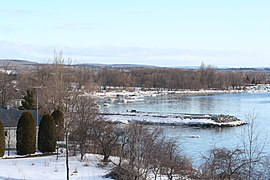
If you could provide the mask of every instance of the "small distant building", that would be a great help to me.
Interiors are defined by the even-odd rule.
[[[17,126],[19,119],[21,116],[23,112],[31,112],[36,123],[37,121],[37,112],[34,110],[21,110],[14,108],[8,107],[6,108],[0,108],[0,120],[3,124],[5,132],[5,137],[6,141],[5,144],[6,148],[12,148],[10,149],[16,148],[16,134]],[[42,117],[38,117],[38,125]]]

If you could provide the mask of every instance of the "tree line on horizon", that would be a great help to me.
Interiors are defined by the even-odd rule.
[[[98,91],[107,87],[118,87],[124,89],[128,89],[134,87],[139,87],[143,89],[153,89],[186,90],[215,89],[222,90],[233,89],[237,89],[252,85],[261,84],[270,84],[270,74],[267,72],[261,71],[236,71],[238,70],[226,71],[220,70],[210,65],[206,65],[202,64],[198,69],[161,68],[103,68],[101,67],[95,68],[87,66],[68,66],[63,64],[63,58],[57,63],[36,65],[35,69],[31,69],[27,71],[21,71],[16,74],[9,74],[4,72],[9,70],[10,66],[8,63],[1,66],[4,70],[0,72],[0,107],[5,107],[11,104],[13,99],[20,99],[28,89],[39,87],[35,89],[40,96],[42,101],[42,95],[46,93],[53,98],[51,102],[59,105],[63,91],[61,87],[66,86],[69,90],[75,87],[79,89],[83,88],[84,90],[91,91]],[[44,102],[43,108],[47,106]]]
[[[269,83],[269,73],[264,72],[244,71],[226,71],[220,70],[210,65],[206,66],[207,65],[202,64],[199,69],[190,69],[168,68],[135,68],[128,70],[122,69],[104,68],[99,70],[96,77],[96,82],[100,85],[104,87],[108,86],[119,87],[132,87],[153,88],[168,89],[172,90],[187,89],[191,90],[210,89],[219,89],[221,90],[231,88],[233,89],[238,88],[245,86],[254,85],[262,83]]]

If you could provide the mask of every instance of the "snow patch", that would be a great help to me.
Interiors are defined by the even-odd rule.
[[[105,113],[103,114],[107,120],[115,122],[120,122],[126,124],[130,122],[137,122],[152,125],[150,124],[157,125],[171,125],[175,126],[179,125],[196,126],[224,127],[239,126],[245,124],[246,124],[246,122],[238,119],[236,117],[223,115],[198,114],[163,114],[155,113],[137,112],[133,113],[129,112],[131,113]]]
[[[0,159],[0,167],[1,171],[0,175],[0,179],[33,179],[37,180],[48,179],[53,180],[66,179],[65,157],[62,154],[57,161],[55,155],[52,155],[54,156],[23,158],[15,159]],[[104,177],[110,169],[98,167],[98,165],[102,159],[102,155],[91,154],[86,155],[89,160],[88,164],[84,161],[81,162],[79,157],[69,157],[70,173],[70,180],[75,179],[86,180],[91,179],[100,180],[109,179]],[[14,155],[16,153],[11,153]]]

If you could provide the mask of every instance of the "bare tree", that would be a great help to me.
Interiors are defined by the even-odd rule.
[[[69,180],[69,136],[72,130],[72,126],[74,121],[76,118],[74,108],[75,110],[75,105],[77,94],[75,94],[72,92],[68,92],[64,98],[63,100],[64,102],[63,112],[64,116],[64,133],[65,137],[66,153],[66,172],[67,180]]]
[[[244,158],[244,151],[238,148],[232,149],[232,150],[225,148],[213,148],[210,152],[209,156],[208,157],[204,157],[205,161],[202,166],[202,171],[203,173],[201,178],[204,179],[225,179],[229,180],[234,179],[243,179],[242,175],[246,165],[247,165],[247,161]]]
[[[269,164],[266,162],[264,162],[265,157],[263,154],[264,143],[262,143],[259,139],[260,132],[258,130],[256,125],[256,121],[257,115],[252,113],[247,116],[248,124],[244,127],[244,131],[242,135],[243,146],[239,148],[240,147],[230,149],[224,148],[215,148],[210,151],[209,157],[204,157],[205,161],[202,167],[203,173],[203,178],[210,179],[261,179],[264,175],[264,170],[263,166]]]
[[[256,118],[257,120],[257,114],[254,113],[254,110],[253,112],[247,115],[248,123],[245,127],[244,130],[242,137],[243,137],[243,148],[245,152],[245,159],[247,162],[246,172],[246,177],[248,180],[260,177],[262,173],[260,168],[262,161],[264,157],[263,152],[264,146],[264,142],[259,141],[260,131],[258,130]]]
[[[154,144],[157,140],[159,132],[154,130],[152,131],[140,124],[131,124],[122,132],[124,132],[120,139],[119,138],[121,160],[124,159],[127,161],[118,164],[120,165],[114,169],[112,173],[113,176],[118,179],[123,179],[127,178],[136,180],[137,179],[145,179],[150,171],[150,157],[153,152]]]
[[[101,154],[103,154],[103,162],[108,162],[109,160],[109,158],[113,151],[119,148],[119,144],[118,141],[119,139],[123,134],[122,128],[117,127],[117,125],[113,123],[105,121],[101,119],[95,125],[93,129],[94,134],[93,135],[93,141],[97,143],[100,151],[101,151]]]
[[[263,173],[261,177],[263,179],[270,179],[270,157],[268,156],[267,156],[263,158],[262,166],[261,169]]]
[[[0,106],[2,107],[6,107],[11,100],[12,100],[15,95],[16,91],[16,84],[15,80],[16,78],[16,74],[14,74],[14,72],[9,69],[9,63],[4,63],[6,64],[2,64],[2,70],[0,73]]]
[[[64,61],[64,59],[62,55],[62,51],[58,52],[55,51],[54,54],[53,64],[41,65],[41,70],[37,71],[38,75],[41,74],[37,81],[38,86],[42,86],[43,88],[38,92],[37,93],[39,97],[40,111],[42,113],[46,114],[51,113],[52,110],[58,109],[63,110],[61,109],[65,106],[64,101],[64,100],[72,89],[71,85],[72,83],[70,80],[72,79],[68,77],[69,73],[68,75],[69,68],[65,66]],[[45,77],[42,76],[44,75]]]
[[[88,96],[78,95],[75,100],[73,106],[73,110],[74,112],[72,118],[73,118],[71,131],[71,135],[72,139],[78,143],[79,147],[79,151],[81,155],[81,160],[83,160],[83,157],[85,153],[89,152],[89,147],[91,144],[92,136],[94,135],[94,131],[93,129],[99,120],[100,116],[98,112],[98,107],[94,99]]]
[[[176,141],[164,136],[162,130],[158,128],[148,128],[140,124],[130,124],[125,134],[122,135],[120,150],[121,159],[127,160],[119,164],[119,166],[115,168],[112,172],[115,178],[120,179],[127,178],[136,180],[137,179],[147,179],[151,173],[154,174],[154,180],[160,175],[166,175],[168,179],[172,179],[176,177],[182,177],[188,174],[192,174],[193,169],[190,160],[181,154],[178,147],[179,147]]]

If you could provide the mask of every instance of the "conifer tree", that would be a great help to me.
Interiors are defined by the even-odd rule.
[[[38,138],[38,149],[43,153],[49,152],[53,152],[55,151],[56,143],[56,127],[55,122],[52,116],[47,114],[42,117],[39,127]]]
[[[54,118],[56,126],[56,140],[64,140],[64,116],[62,112],[58,109],[54,110],[51,116]]]
[[[36,125],[35,120],[30,112],[23,112],[21,116],[18,123],[17,127],[16,136],[16,144],[17,154],[20,155],[32,154],[35,153],[36,141]]]
[[[26,93],[27,93],[23,98],[24,100],[22,102],[22,109],[31,110],[35,109],[35,99],[34,95],[35,97],[35,92],[34,90],[30,90],[28,89]]]
[[[5,137],[4,128],[2,123],[0,120],[0,157],[3,157],[5,150]]]

